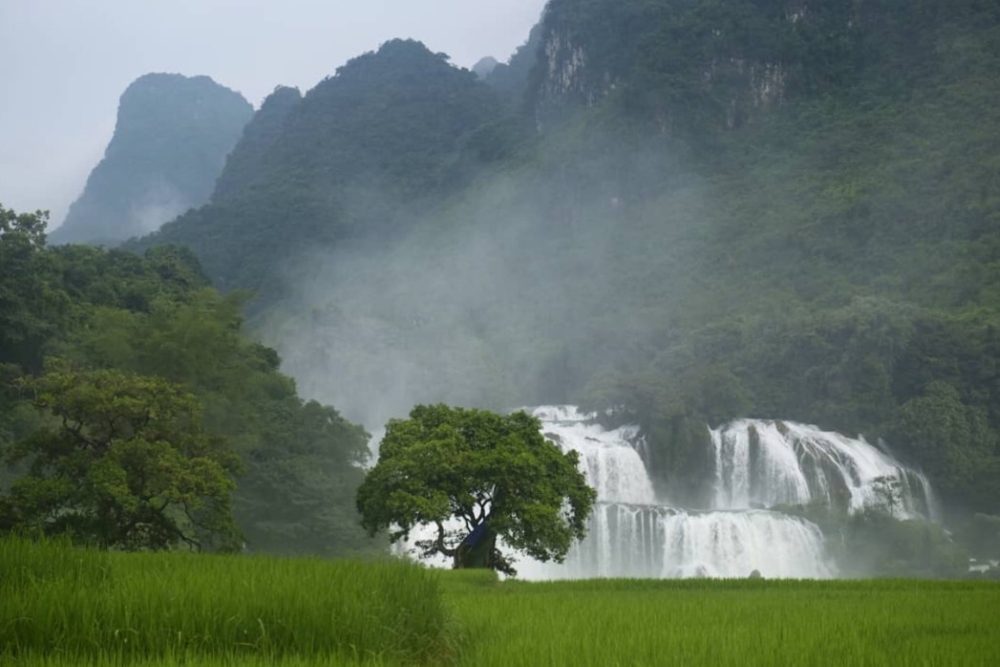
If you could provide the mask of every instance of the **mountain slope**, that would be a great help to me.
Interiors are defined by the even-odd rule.
[[[687,481],[704,478],[706,422],[716,425],[739,416],[790,419],[889,440],[907,461],[924,467],[949,500],[980,510],[1000,510],[1000,291],[1000,199],[996,196],[1000,149],[1000,7],[975,0],[951,2],[764,0],[554,0],[518,61],[536,54],[519,114],[504,117],[485,86],[410,43],[392,43],[389,52],[363,56],[306,96],[264,158],[241,170],[252,177],[142,243],[189,243],[222,286],[259,289],[257,324],[305,390],[374,427],[420,401],[503,407],[579,400],[644,424],[657,473],[681,494],[704,494]]]
[[[182,216],[139,245],[187,243],[203,258],[206,268],[221,286],[262,289],[268,281],[274,281],[280,266],[305,249],[354,238],[386,236],[405,226],[424,201],[456,187],[464,178],[462,163],[473,132],[499,117],[500,105],[493,92],[469,71],[456,69],[417,42],[396,40],[353,60],[306,94],[297,104],[289,92],[269,99],[228,161],[210,205]],[[268,145],[251,148],[258,127],[276,104],[284,105],[282,118],[271,123]]]
[[[279,86],[263,102],[260,108],[244,129],[242,136],[231,153],[227,156],[226,165],[216,182],[212,197],[217,199],[236,194],[242,189],[258,179],[257,172],[263,169],[267,163],[268,152],[280,138],[287,117],[301,102],[302,97],[298,89]]]
[[[226,158],[253,112],[251,105],[239,94],[221,86],[204,76],[190,78],[175,74],[148,74],[134,81],[121,97],[115,133],[106,150],[104,158],[91,173],[84,191],[70,209],[64,223],[50,235],[54,243],[90,242],[107,244],[151,232],[183,211],[207,201]]]

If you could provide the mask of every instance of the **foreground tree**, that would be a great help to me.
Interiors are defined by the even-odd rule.
[[[488,568],[515,575],[512,559],[497,548],[498,537],[509,547],[541,561],[562,562],[574,538],[582,539],[597,495],[579,469],[577,452],[564,453],[541,435],[539,420],[523,412],[503,416],[486,411],[437,405],[415,407],[407,420],[390,420],[380,448],[379,460],[357,492],[357,505],[365,528],[373,535],[389,528],[391,543],[408,538],[411,531],[421,525],[435,528],[434,538],[417,542],[425,557],[440,554],[452,559],[455,568]],[[448,528],[460,521],[461,529]]]
[[[232,475],[239,463],[223,440],[202,433],[200,407],[194,396],[161,379],[126,374],[116,371],[77,372],[58,366],[40,378],[21,383],[34,397],[35,407],[49,415],[51,421],[8,451],[8,462],[27,461],[30,473],[15,482],[9,494],[0,498],[0,527],[35,530],[50,534],[69,532],[76,538],[107,548],[136,549],[161,549],[182,543],[191,548],[234,548],[238,542],[229,499],[235,487]]]

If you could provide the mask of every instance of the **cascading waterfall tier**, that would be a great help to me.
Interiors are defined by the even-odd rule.
[[[639,429],[630,425],[608,431],[595,422],[592,415],[581,413],[575,406],[537,408],[531,412],[541,420],[545,437],[560,446],[564,451],[575,450],[580,453],[581,462],[589,484],[597,491],[598,498],[603,502],[649,505],[655,504],[657,500],[652,481],[641,457],[633,444],[639,442]]]
[[[575,545],[562,565],[523,562],[518,564],[520,576],[527,579],[577,579],[601,577],[634,578],[746,577],[755,570],[769,578],[828,578],[834,574],[824,555],[824,538],[818,527],[807,521],[773,512],[755,510],[742,512],[728,511],[691,512],[662,506],[638,506],[619,503],[598,503],[591,519],[588,536],[582,543]]]
[[[742,509],[807,504],[816,502],[854,512],[868,506],[884,504],[886,484],[892,485],[899,506],[894,509],[899,516],[935,518],[936,511],[929,482],[924,475],[906,467],[860,438],[854,439],[806,425],[780,421],[740,420],[711,432],[715,452],[716,470],[714,507],[718,509]]]
[[[565,451],[578,450],[582,469],[599,495],[586,539],[572,548],[563,565],[523,561],[518,564],[520,576],[527,579],[614,577],[746,577],[756,570],[768,578],[829,578],[836,572],[825,556],[824,536],[816,524],[767,508],[821,501],[856,510],[878,500],[877,479],[895,482],[902,513],[932,517],[933,502],[928,481],[863,440],[849,438],[801,424],[743,420],[711,432],[716,462],[714,510],[694,511],[671,506],[664,498],[658,498],[640,452],[645,449],[637,427],[602,428],[591,415],[580,412],[576,407],[538,407],[531,412],[542,421],[543,433]]]

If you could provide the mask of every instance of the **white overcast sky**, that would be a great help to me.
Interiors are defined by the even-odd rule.
[[[503,62],[525,39],[544,8],[543,0],[193,0],[0,0],[0,205],[20,211],[50,209],[53,227],[60,224],[70,203],[80,194],[90,170],[100,159],[113,131],[119,96],[132,81],[149,71],[211,76],[217,82],[242,93],[255,107],[277,84],[293,85],[305,92],[353,56],[375,49],[388,38],[405,37],[422,40],[431,50],[447,52],[458,66],[471,67],[481,56],[492,55]]]

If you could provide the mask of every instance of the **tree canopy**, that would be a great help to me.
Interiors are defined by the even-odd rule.
[[[130,375],[116,371],[75,372],[61,364],[41,377],[21,382],[34,396],[34,405],[54,418],[14,447],[8,457],[12,464],[27,458],[31,472],[14,482],[11,493],[3,500],[1,521],[49,533],[71,532],[75,537],[105,548],[156,549],[182,543],[199,549],[207,539],[232,550],[237,544],[237,531],[232,518],[231,501],[238,458],[225,440],[203,433],[197,398],[162,379]]]
[[[160,246],[141,254],[82,246],[46,246],[45,213],[21,214],[0,207],[0,463],[0,480],[1,530],[43,528],[50,533],[70,528],[81,539],[116,546],[168,547],[191,538],[213,548],[232,544],[232,527],[218,522],[234,519],[249,551],[335,555],[369,550],[378,546],[361,529],[354,505],[354,493],[362,480],[369,434],[328,406],[302,400],[292,379],[280,373],[278,353],[248,338],[241,313],[248,297],[244,292],[223,295],[211,288],[192,252],[176,246]],[[224,489],[220,478],[211,491],[208,477],[199,478],[201,492],[184,496],[190,507],[195,496],[218,508],[213,519],[220,529],[208,542],[182,513],[181,486],[210,471],[203,466],[188,470],[188,452],[207,443],[225,460],[225,477],[233,481],[228,456],[241,461],[234,488]],[[94,429],[111,417],[120,429],[96,445]],[[146,412],[166,420],[168,413],[183,416],[156,426],[139,424]],[[144,470],[159,470],[157,476],[138,481],[139,456]],[[93,514],[97,501],[108,507],[115,503],[125,509]],[[72,445],[80,437],[91,444],[74,453]],[[200,521],[206,519],[204,507],[191,512]],[[112,454],[127,449],[129,456],[116,460]],[[122,529],[133,521],[146,528]]]
[[[501,552],[498,542],[541,561],[562,561],[574,539],[582,539],[597,495],[578,468],[578,454],[572,451],[565,453],[542,436],[539,420],[522,411],[503,416],[488,411],[436,405],[415,407],[407,420],[390,420],[381,444],[379,460],[357,492],[357,505],[364,527],[373,534],[389,528],[392,543],[408,538],[415,527],[428,526],[435,530],[433,537],[416,543],[426,557],[439,554],[453,559],[455,568],[484,567],[515,575],[512,557]]]

